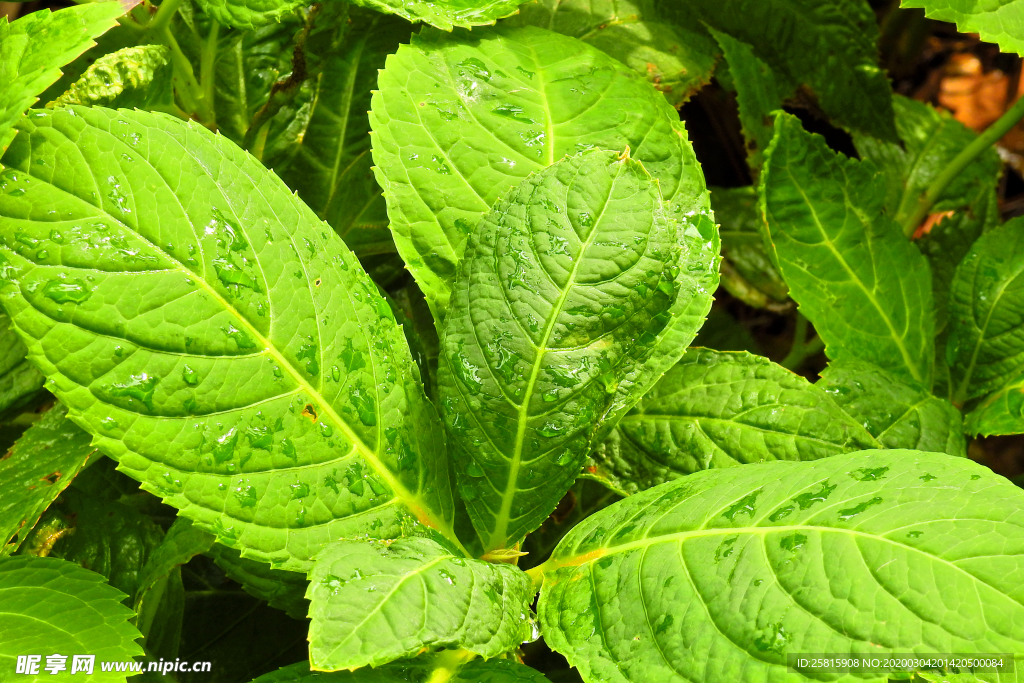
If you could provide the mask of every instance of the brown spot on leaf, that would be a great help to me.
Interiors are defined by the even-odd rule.
[[[318,415],[315,408],[312,404],[306,404],[301,414],[309,419],[309,420],[314,423],[318,420]]]
[[[61,476],[61,471],[57,471],[42,477],[42,480],[47,482],[54,485]]]

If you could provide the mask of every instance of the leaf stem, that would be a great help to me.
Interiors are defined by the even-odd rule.
[[[806,339],[809,325],[807,318],[798,312],[796,320],[793,342],[790,350],[786,357],[778,364],[794,373],[807,358],[819,352],[824,349],[824,342],[817,336],[810,340]]]
[[[184,0],[164,0],[158,7],[156,14],[146,27],[150,31],[157,35],[169,27],[170,21]]]
[[[200,82],[204,99],[211,112],[213,111],[215,80],[215,66],[218,44],[219,23],[211,19],[211,27],[206,40],[203,45],[200,62]]]
[[[1000,139],[1018,122],[1024,117],[1024,97],[1017,100],[1006,112],[960,152],[931,183],[919,200],[916,210],[907,220],[903,226],[904,233],[910,238],[928,215],[932,207],[948,187],[972,161]]]

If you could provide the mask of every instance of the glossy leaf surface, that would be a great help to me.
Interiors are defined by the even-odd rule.
[[[973,246],[957,270],[952,283],[950,295],[950,333],[947,349],[954,395],[960,401],[981,396],[1001,388],[1007,380],[1018,375],[1024,365],[1024,218],[1016,218],[982,236]]]
[[[680,257],[677,223],[669,217],[654,180],[639,163],[610,152],[591,151],[565,159],[527,179],[499,201],[472,234],[443,333],[439,391],[444,417],[453,440],[461,493],[486,550],[512,547],[546,518],[578,475],[603,413],[609,408],[623,374],[648,359],[657,336],[669,322],[669,309],[680,285],[674,280],[689,264],[690,253]]]
[[[705,206],[703,179],[676,112],[650,85],[632,70],[579,40],[534,27],[498,28],[448,34],[425,29],[388,59],[372,101],[373,155],[378,180],[383,188],[396,245],[439,319],[444,315],[468,235],[497,199],[531,173],[549,166],[564,156],[594,148],[623,151],[626,145],[660,183],[664,199],[678,203],[683,214]]]
[[[868,363],[852,360],[832,362],[821,374],[821,380],[815,385],[822,389],[846,412],[878,441],[880,447],[892,449],[901,448],[932,452],[939,452],[962,457],[966,456],[967,445],[963,436],[963,420],[959,411],[948,401],[932,394],[920,385],[896,378],[891,374]]]
[[[4,481],[4,494],[0,499],[0,539],[4,544],[0,550],[0,555],[9,555],[22,544],[43,513],[85,465],[91,457],[100,457],[90,445],[90,436],[65,417],[67,412],[63,406],[57,405],[44,414],[40,420],[28,429],[8,452],[0,457],[0,481]],[[16,534],[18,540],[10,542]]]
[[[421,22],[445,31],[450,31],[455,27],[469,28],[475,26],[495,24],[495,20],[515,14],[522,0],[352,0],[354,4],[387,14],[393,14],[412,22]]]
[[[144,653],[135,641],[142,635],[128,622],[133,612],[120,603],[123,593],[105,583],[101,575],[83,568],[74,563],[54,558],[10,557],[0,559],[0,660],[0,667],[6,677],[16,670],[17,655],[62,653],[93,654],[97,660],[90,680],[109,682],[124,682],[128,675],[124,672],[104,672],[100,670],[99,661],[126,661]],[[43,668],[46,661],[44,656],[37,675],[17,676],[22,681],[54,680],[54,676]],[[70,677],[71,658],[64,675]]]
[[[6,16],[0,19],[0,83],[4,83],[0,98],[0,155],[6,149],[15,133],[12,128],[19,117],[37,100],[37,96],[61,77],[60,68],[73,60],[95,44],[92,40],[117,24],[116,19],[142,0],[115,0],[110,2],[97,2],[63,9],[57,12],[46,10],[33,12],[12,23],[8,23]]]
[[[528,575],[514,566],[463,558],[429,538],[406,538],[390,542],[368,541],[340,541],[327,546],[317,559],[310,574],[310,588],[306,596],[311,600],[310,663],[319,670],[354,669],[368,665],[376,666],[428,650],[457,646],[488,658],[512,650],[531,638],[530,607],[534,592]]]
[[[923,8],[928,18],[956,23],[958,29],[965,33],[977,33],[982,41],[997,43],[1003,52],[1014,52],[1024,55],[1024,6],[1015,0],[996,0],[987,2],[976,0],[901,0],[901,6],[907,8]]]
[[[1007,480],[966,459],[931,453],[875,450],[837,456],[807,463],[778,462],[698,473],[627,498],[586,519],[563,540],[548,563],[538,609],[545,639],[589,680],[644,682],[760,681],[793,682],[819,680],[815,673],[788,672],[786,654],[820,652],[882,656],[891,652],[1019,652],[1024,635],[1021,577],[1024,573],[1024,492]],[[878,673],[867,680],[881,683],[888,677]]]
[[[877,442],[861,425],[842,411],[826,394],[803,378],[759,356],[743,353],[690,349],[684,357],[620,422],[612,436],[595,449],[593,456],[599,473],[617,489],[631,494],[696,471],[774,460],[812,460],[848,452],[877,447]]]
[[[247,30],[252,30],[278,23],[284,18],[290,16],[306,4],[300,0],[196,0],[197,5],[209,16],[222,25]]]
[[[522,5],[518,16],[510,18],[504,22],[511,25],[530,25],[555,31],[584,41],[634,69],[662,92],[673,106],[680,107],[695,93],[710,81],[718,56],[717,45],[700,26],[667,23],[656,11],[652,0],[541,0]]]
[[[930,387],[934,360],[934,320],[931,278],[927,261],[903,235],[898,225],[882,213],[886,194],[885,180],[870,162],[846,158],[830,150],[822,137],[805,132],[796,117],[782,113],[776,117],[776,131],[761,178],[760,192],[771,248],[792,296],[825,342],[829,359],[860,359]]]
[[[1010,379],[1001,387],[984,398],[965,415],[965,430],[969,435],[976,436],[1010,435],[1024,433],[1024,374],[1018,374]]]
[[[452,506],[440,429],[434,410],[426,401],[405,340],[388,307],[340,239],[291,194],[279,180],[228,141],[190,123],[148,113],[75,108],[32,117],[6,156],[0,211],[7,225],[37,241],[32,249],[18,244],[6,232],[0,250],[3,261],[3,301],[31,354],[77,422],[93,432],[98,447],[119,461],[121,468],[207,531],[255,558],[302,570],[323,543],[343,533],[398,535],[403,525],[423,523],[449,533]],[[54,206],[63,212],[57,225],[47,213]]]
[[[400,43],[408,41],[411,27],[406,21],[375,12],[351,10],[351,22],[343,38],[327,51],[310,113],[299,143],[287,149],[285,157],[267,160],[285,183],[294,188],[310,208],[333,227],[359,257],[395,252],[395,246],[389,230],[385,200],[372,172],[370,128],[368,114],[372,92],[377,86],[378,70],[384,67],[386,56],[396,51]]]

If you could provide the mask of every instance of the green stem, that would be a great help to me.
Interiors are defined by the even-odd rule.
[[[173,16],[177,11],[183,0],[164,0],[159,6],[156,14],[147,26],[147,28],[157,35],[168,27]]]
[[[214,110],[215,84],[215,65],[218,45],[219,23],[212,19],[210,30],[202,49],[200,68],[200,81],[205,105],[213,115]]]
[[[806,359],[824,349],[824,342],[817,336],[810,340],[806,340],[809,323],[805,316],[798,312],[797,316],[793,342],[790,350],[786,357],[778,364],[791,371],[796,371]]]
[[[928,215],[932,207],[954,179],[977,157],[1000,139],[1018,122],[1024,117],[1024,96],[1015,102],[1003,115],[960,152],[932,182],[920,199],[916,210],[902,226],[906,235],[910,238]]]
[[[532,579],[534,592],[539,591],[543,584],[544,576],[544,568],[546,563],[541,564],[526,571],[526,574]]]

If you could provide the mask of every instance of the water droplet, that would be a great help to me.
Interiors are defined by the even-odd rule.
[[[198,372],[197,372],[187,364],[183,367],[182,374],[182,379],[184,383],[190,386],[196,386],[199,382]]]
[[[519,122],[531,124],[536,124],[536,121],[526,115],[522,107],[512,104],[502,104],[492,110],[493,114]]]
[[[478,478],[484,476],[484,471],[476,461],[472,461],[468,466],[466,471],[467,471],[468,476]]]
[[[871,507],[884,501],[879,497],[875,497],[853,507],[839,511],[840,520],[846,521],[865,511]]]
[[[737,536],[734,536],[727,538],[720,544],[715,553],[715,562],[718,563],[723,559],[732,555],[734,551],[734,545],[739,537]]]
[[[296,482],[295,484],[291,484],[290,487],[292,490],[292,500],[301,499],[309,495],[310,490],[308,484],[304,482]]]
[[[43,295],[59,304],[73,303],[79,304],[89,299],[91,292],[84,281],[77,279],[72,281],[62,280],[52,280],[46,283],[43,288]]]
[[[806,543],[808,539],[806,535],[799,533],[795,533],[785,537],[780,542],[780,547],[791,552],[796,552],[802,549]]]
[[[887,466],[875,468],[860,468],[849,473],[849,476],[859,481],[875,481],[881,479],[888,470]]]
[[[223,435],[216,440],[216,444],[212,450],[215,462],[219,464],[224,462],[232,458],[238,440],[239,434],[236,428],[232,427]]]
[[[127,382],[113,384],[108,391],[112,396],[119,397],[126,397],[130,399],[140,400],[149,410],[153,410],[153,397],[156,385],[159,383],[159,377],[151,376],[146,373],[142,373],[138,375],[132,375]]]
[[[738,515],[741,514],[752,516],[755,511],[755,506],[756,500],[763,489],[759,489],[745,496],[724,511],[722,515],[731,521]]]
[[[336,382],[340,381],[341,377],[341,373],[340,369],[337,365],[333,365],[331,369],[331,375],[332,379]]]

